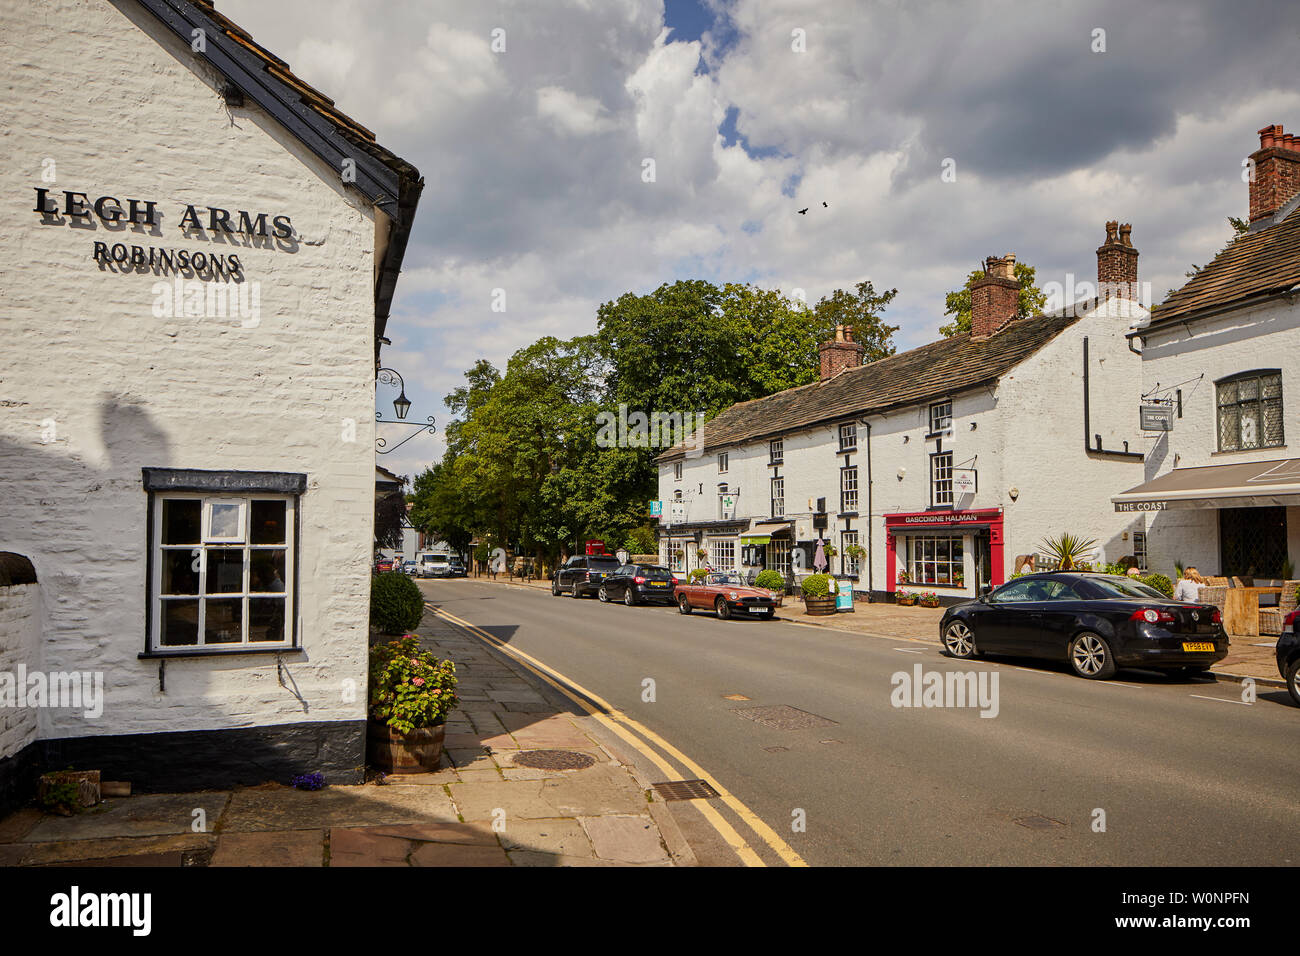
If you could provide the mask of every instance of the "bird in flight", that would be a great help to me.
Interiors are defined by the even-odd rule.
[[[804,207],[806,208],[796,211],[801,215],[806,215],[809,210],[809,207]]]

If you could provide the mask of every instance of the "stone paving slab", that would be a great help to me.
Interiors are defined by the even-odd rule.
[[[456,813],[442,787],[372,786],[332,786],[320,791],[301,791],[289,789],[235,791],[221,824],[224,831],[246,831],[316,829],[339,827],[360,827],[410,823],[456,822]]]
[[[388,836],[381,836],[365,829],[331,828],[330,833],[330,867],[373,866],[407,866],[412,844],[409,840]]]
[[[412,866],[432,867],[507,867],[512,864],[505,851],[499,845],[489,846],[478,846],[432,843],[423,843],[410,854],[410,862]]]
[[[157,836],[116,838],[19,844],[22,852],[19,861],[13,865],[50,865],[113,859],[143,855],[179,855],[189,851],[209,851],[218,839],[213,833],[191,833]]]
[[[502,781],[496,782],[471,782],[449,785],[454,803],[466,822],[477,821],[492,821],[496,810],[506,810],[507,824],[513,819],[543,819],[566,815],[558,812],[556,806],[542,797],[542,786],[546,781]]]
[[[370,828],[370,832],[378,836],[399,838],[415,842],[429,842],[483,845],[498,845],[498,837],[487,824],[453,824],[417,824]]]
[[[562,816],[638,813],[645,812],[648,803],[645,793],[639,789],[627,771],[615,764],[598,764],[593,767],[542,781],[541,798],[552,804]]]
[[[214,827],[230,796],[228,792],[199,792],[182,794],[147,794],[124,798],[113,798],[70,817],[46,816],[27,833],[23,842],[74,841],[173,834],[192,832],[196,809],[203,810],[208,830]]]
[[[244,867],[259,866],[282,867],[322,867],[324,863],[324,830],[297,830],[292,831],[224,832],[219,836],[210,865],[214,867]]]
[[[590,840],[580,822],[575,819],[558,818],[546,820],[524,820],[508,821],[500,836],[502,845],[509,851],[518,850],[532,850],[563,856],[590,858],[594,856]]]
[[[581,818],[581,822],[589,837],[596,855],[602,859],[637,864],[669,862],[669,857],[660,840],[658,829],[648,815],[632,816],[605,816]]]

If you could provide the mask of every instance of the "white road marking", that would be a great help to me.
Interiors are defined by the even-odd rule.
[[[1201,699],[1239,704],[1247,706],[1251,705],[1249,702],[1238,700],[1191,694],[1190,697]]]
[[[925,653],[921,650],[908,648],[904,648],[895,647],[893,650],[906,653],[919,654]]]

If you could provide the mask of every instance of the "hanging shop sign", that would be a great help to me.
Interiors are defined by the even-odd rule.
[[[652,517],[660,517],[663,513],[663,504],[662,500],[657,500],[649,502],[649,515]]]
[[[954,469],[952,473],[953,489],[956,494],[974,494],[977,490],[977,475],[975,469]]]
[[[1140,427],[1142,431],[1159,431],[1168,432],[1173,430],[1173,409],[1171,405],[1159,404],[1145,404],[1140,407]]]

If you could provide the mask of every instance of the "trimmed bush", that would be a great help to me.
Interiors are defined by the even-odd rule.
[[[418,627],[423,614],[423,598],[420,589],[410,577],[400,572],[391,572],[372,576],[370,612],[370,623],[386,634],[404,633]]]
[[[705,569],[701,568],[690,570],[688,582],[693,583],[704,580],[709,572]]]
[[[1141,577],[1139,580],[1143,583],[1159,591],[1167,597],[1172,597],[1174,592],[1174,586],[1172,581],[1168,577],[1158,573],[1153,572]]]
[[[785,591],[785,580],[779,572],[772,569],[765,569],[758,574],[754,582],[754,586],[780,592]]]
[[[830,593],[829,576],[825,574],[811,574],[801,582],[802,593],[805,598],[812,597],[825,597]]]

